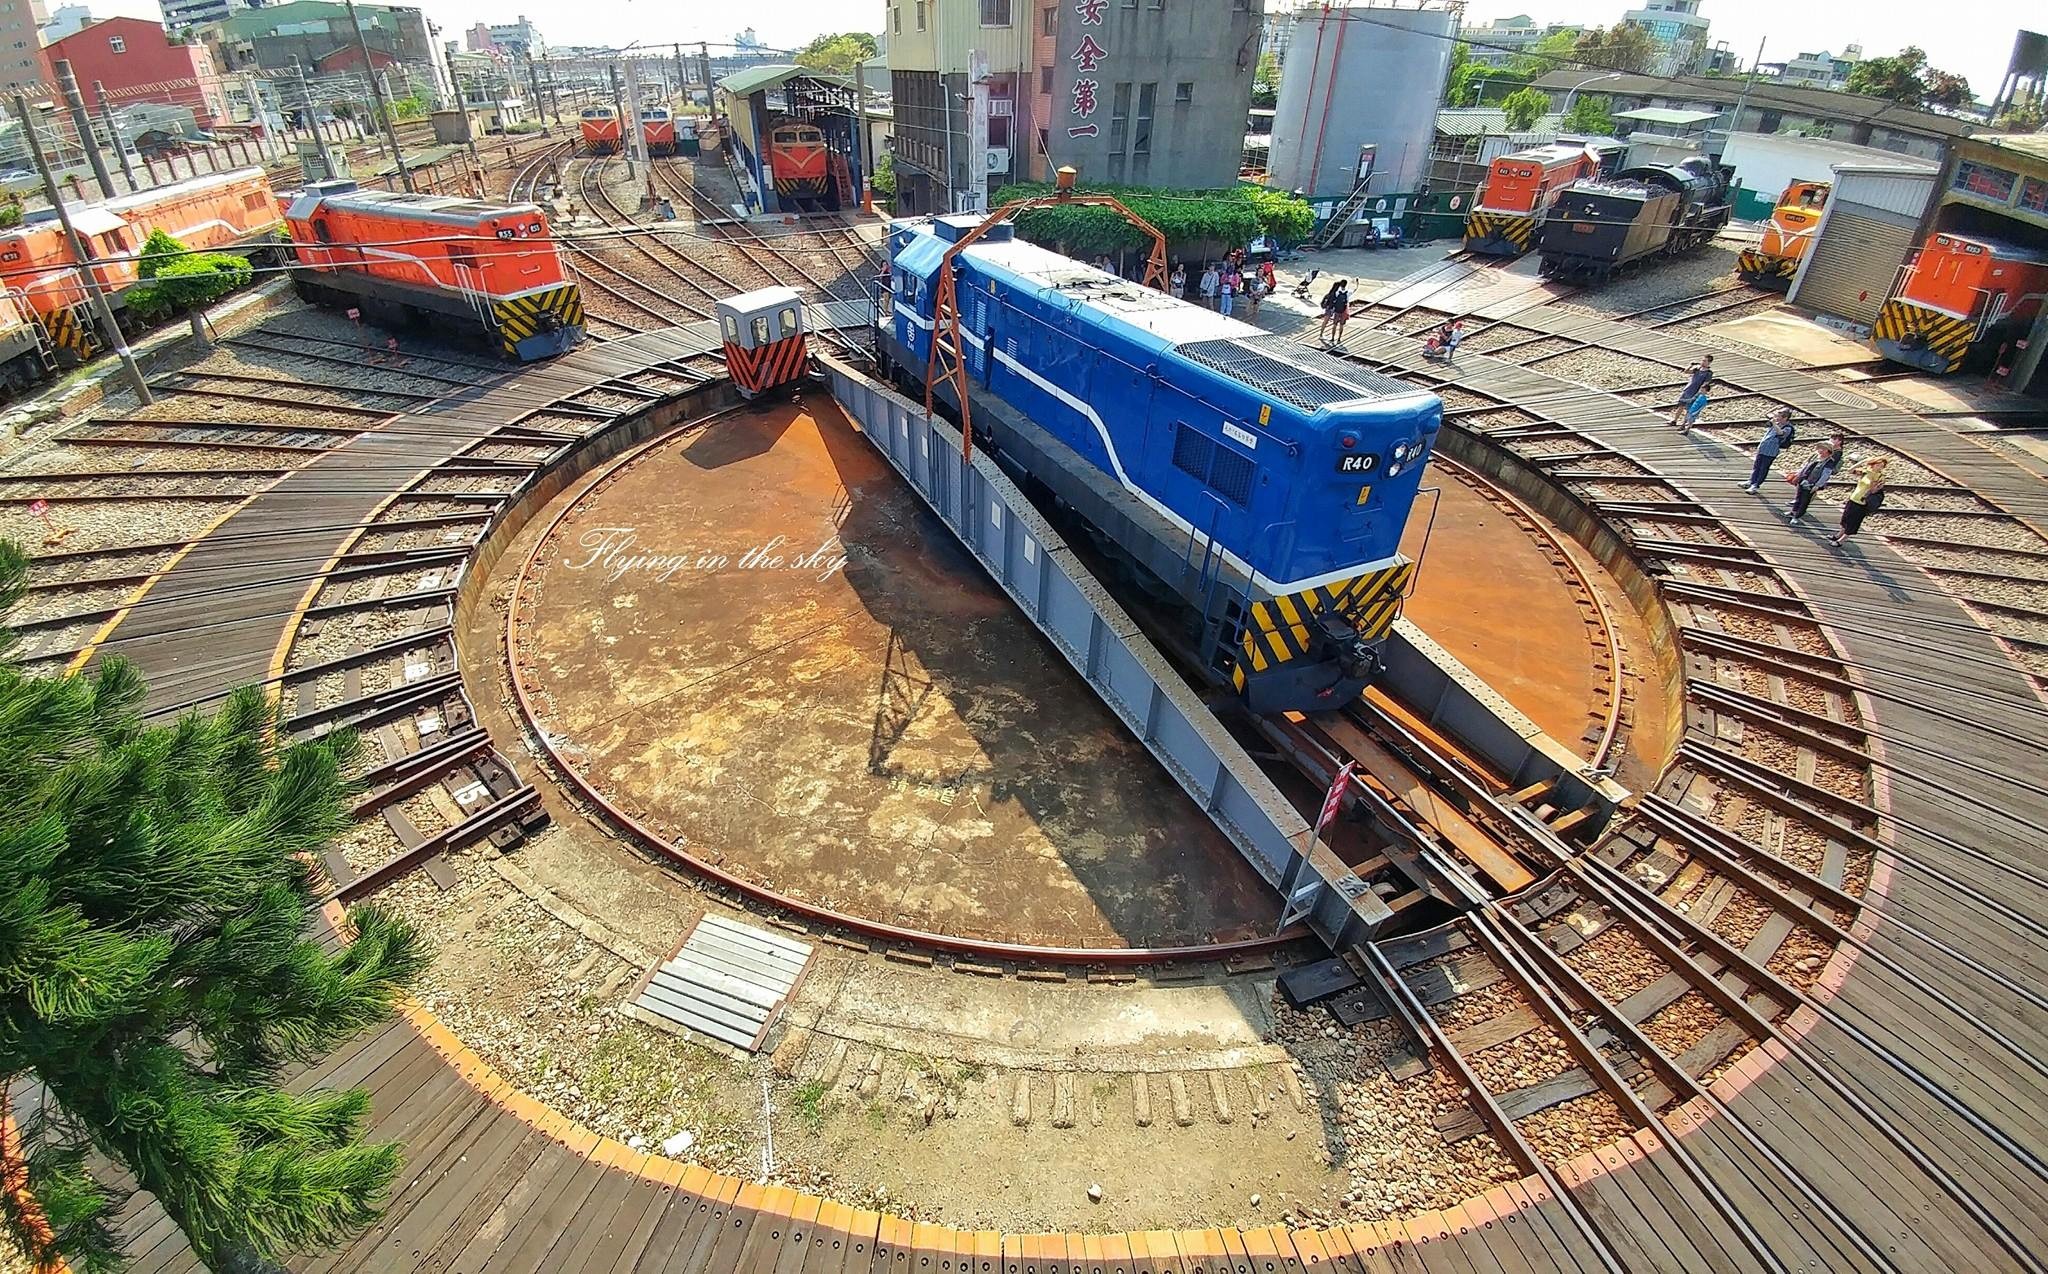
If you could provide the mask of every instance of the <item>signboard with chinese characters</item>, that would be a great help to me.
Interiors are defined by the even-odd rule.
[[[1093,138],[1099,135],[1099,125],[1091,121],[1099,108],[1099,82],[1095,75],[1110,52],[1096,38],[1095,30],[1105,23],[1108,0],[1074,0],[1073,9],[1078,19],[1076,26],[1082,34],[1067,58],[1075,64],[1078,74],[1072,90],[1067,135],[1071,138]]]

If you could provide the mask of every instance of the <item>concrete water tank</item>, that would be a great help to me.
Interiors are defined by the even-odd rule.
[[[1345,194],[1353,188],[1362,147],[1376,147],[1370,192],[1410,192],[1420,185],[1426,173],[1438,105],[1454,41],[1456,17],[1443,8],[1332,8],[1297,13],[1283,64],[1271,144],[1268,185],[1280,190],[1300,190],[1311,196]]]

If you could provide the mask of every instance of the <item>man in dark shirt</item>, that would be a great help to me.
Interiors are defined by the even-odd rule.
[[[1714,379],[1712,370],[1713,354],[1703,354],[1698,362],[1689,369],[1688,380],[1674,407],[1672,419],[1673,425],[1683,429],[1687,426],[1686,415],[1688,407],[1712,385]]]

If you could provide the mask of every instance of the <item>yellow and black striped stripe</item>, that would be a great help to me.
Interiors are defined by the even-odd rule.
[[[99,348],[96,326],[83,301],[73,306],[51,310],[43,316],[52,349],[81,361],[90,358]]]
[[[546,315],[554,315],[562,328],[582,329],[584,318],[578,285],[566,283],[556,287],[494,302],[492,314],[500,333],[503,352],[509,357],[517,357],[517,343],[540,332]]]
[[[1503,242],[1513,247],[1515,254],[1526,252],[1529,248],[1538,222],[1534,215],[1487,211],[1475,209],[1468,214],[1465,230],[1465,247],[1469,250],[1487,251],[1488,242]]]
[[[1759,249],[1751,248],[1743,250],[1739,255],[1736,266],[1738,277],[1748,280],[1789,280],[1796,274],[1799,264],[1799,258],[1795,256],[1778,256],[1766,254]]]
[[[1381,639],[1398,616],[1413,563],[1403,559],[1382,570],[1366,573],[1338,583],[1253,603],[1245,627],[1239,638],[1240,652],[1233,678],[1238,689],[1244,689],[1247,668],[1254,673],[1308,654],[1312,643],[1310,627],[1313,616],[1325,610],[1343,617],[1367,642]]]
[[[1872,335],[1879,341],[1903,345],[1909,337],[1917,336],[1927,350],[1943,361],[1942,374],[1952,372],[1961,366],[1975,336],[1975,325],[1971,320],[1958,318],[1908,301],[1895,298],[1886,302],[1877,319]]]

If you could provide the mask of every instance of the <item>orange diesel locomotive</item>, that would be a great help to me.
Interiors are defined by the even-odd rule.
[[[607,155],[619,151],[621,141],[621,124],[613,107],[606,105],[587,105],[580,113],[580,123],[583,152],[587,155]]]
[[[822,132],[814,125],[800,121],[784,120],[774,124],[770,131],[769,164],[774,189],[778,196],[800,199],[824,199],[828,188],[828,150]]]
[[[644,145],[649,156],[675,156],[678,152],[677,129],[676,122],[667,107],[655,106],[643,111],[641,118]]]
[[[125,330],[130,324],[127,307],[129,292],[139,281],[136,258],[152,232],[162,230],[194,251],[257,249],[276,240],[279,223],[277,203],[262,169],[253,167],[197,177],[105,201],[66,206],[99,281]],[[99,330],[55,208],[29,211],[20,225],[0,233],[0,277],[47,329],[49,342],[59,359],[69,362],[88,358],[99,346]]]
[[[1528,251],[1553,200],[1571,181],[1597,175],[1602,167],[1599,155],[1585,144],[1558,143],[1535,146],[1494,159],[1486,182],[1477,192],[1465,226],[1464,249],[1480,254],[1513,257]]]
[[[352,181],[321,182],[288,196],[285,217],[300,267],[293,279],[302,298],[329,306],[354,308],[386,324],[426,323],[440,333],[452,329],[524,362],[549,357],[574,347],[584,328],[579,289],[567,274],[543,213],[533,204],[502,205],[449,197],[358,189]]]
[[[1813,237],[1831,188],[1830,182],[1795,180],[1783,191],[1764,230],[1760,247],[1741,251],[1735,268],[1739,278],[1751,285],[1780,291],[1787,290]]]
[[[1905,265],[1877,319],[1873,332],[1878,350],[1887,359],[1937,374],[1953,373],[1969,361],[1994,358],[2002,345],[2024,337],[2040,312],[2048,285],[2048,253],[1979,235],[1936,232]]]

